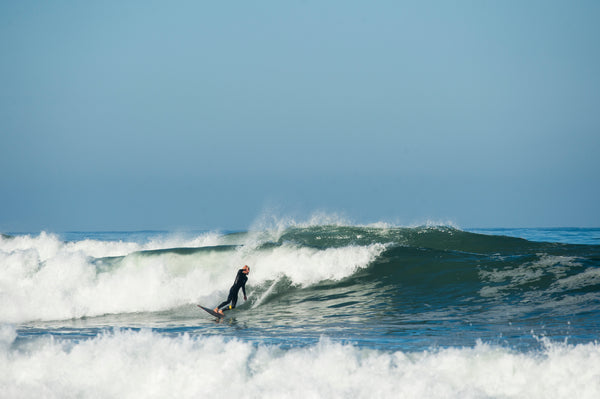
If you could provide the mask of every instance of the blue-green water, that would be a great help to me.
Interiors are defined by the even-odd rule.
[[[195,397],[199,395],[244,394],[251,397],[312,396],[325,397],[387,397],[596,397],[600,390],[600,229],[484,229],[467,231],[445,226],[402,227],[335,225],[290,225],[261,231],[220,233],[208,232],[80,232],[59,234],[7,234],[0,241],[0,389],[14,397],[166,397]],[[219,322],[194,305],[214,306],[225,298],[239,267],[249,264],[248,301],[239,298],[238,307]],[[207,379],[230,374],[233,382],[220,390],[197,379],[205,373]],[[146,391],[148,380],[155,381]]]

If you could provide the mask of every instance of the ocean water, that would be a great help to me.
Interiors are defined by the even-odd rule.
[[[600,398],[600,229],[492,229],[464,230],[448,226],[395,227],[382,224],[366,226],[291,222],[244,232],[94,232],[7,234],[0,236],[0,398],[196,398],[200,397],[309,398]],[[196,303],[212,307],[225,299],[238,269],[246,263],[251,267],[245,303],[241,295],[237,307],[220,322],[196,307]]]

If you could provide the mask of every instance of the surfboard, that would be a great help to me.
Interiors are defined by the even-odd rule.
[[[207,308],[200,305],[197,305],[197,306],[205,311],[210,314],[214,316],[219,318],[223,318],[225,316],[221,314],[213,311],[212,309]]]

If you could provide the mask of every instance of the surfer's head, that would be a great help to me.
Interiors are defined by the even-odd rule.
[[[243,266],[242,270],[244,274],[249,274],[250,270],[250,269],[248,265],[244,265],[244,268]]]

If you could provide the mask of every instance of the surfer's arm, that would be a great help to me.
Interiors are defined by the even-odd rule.
[[[243,296],[244,296],[244,300],[246,300],[247,299],[245,287],[245,283],[241,288],[242,288]]]

